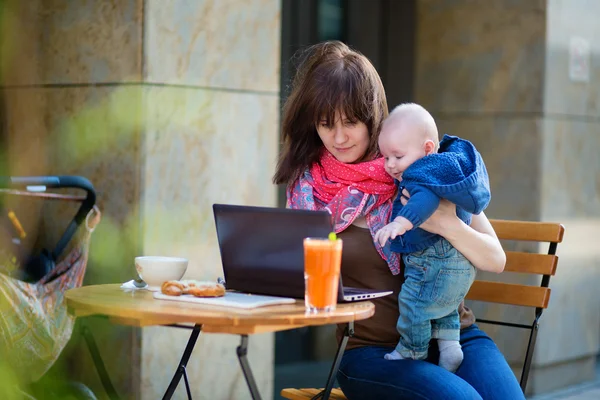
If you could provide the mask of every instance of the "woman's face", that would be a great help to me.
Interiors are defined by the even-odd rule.
[[[327,150],[339,161],[345,163],[353,163],[363,158],[367,152],[370,140],[368,129],[366,125],[362,122],[351,122],[342,114],[336,112],[334,126],[327,126],[327,121],[323,120],[318,123],[316,128],[319,136]]]

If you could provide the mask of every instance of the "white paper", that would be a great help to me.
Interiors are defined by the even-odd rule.
[[[293,304],[297,301],[292,298],[279,297],[258,295],[235,292],[226,292],[225,296],[212,298],[204,298],[191,295],[171,296],[165,295],[159,292],[155,292],[153,296],[155,299],[203,304],[219,306],[248,309],[272,305]]]

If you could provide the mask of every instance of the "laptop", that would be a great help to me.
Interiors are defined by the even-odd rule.
[[[332,230],[331,215],[326,211],[314,211],[264,207],[214,204],[213,210],[225,281],[226,289],[249,293],[303,299],[305,290],[304,281],[304,260],[303,239],[307,237],[327,237]],[[388,296],[392,291],[381,291],[366,289],[344,287],[340,277],[338,293],[338,302],[349,302]]]

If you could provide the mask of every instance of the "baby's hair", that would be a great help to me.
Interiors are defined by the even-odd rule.
[[[437,127],[434,119],[426,109],[420,105],[415,103],[402,103],[394,108],[390,113],[388,117],[383,124],[383,128],[387,125],[405,122],[410,123],[417,127],[421,127],[420,131],[427,139],[431,139],[435,144],[437,149],[439,145],[439,137]]]

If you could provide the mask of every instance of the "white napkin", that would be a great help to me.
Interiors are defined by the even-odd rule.
[[[123,283],[120,287],[121,289],[132,290],[146,290],[148,287],[148,285],[145,286],[140,288],[136,286],[135,287],[134,280],[130,280],[130,281]]]

